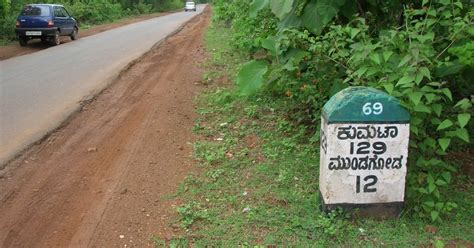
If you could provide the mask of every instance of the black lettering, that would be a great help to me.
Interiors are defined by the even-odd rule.
[[[372,132],[369,132],[369,138],[376,138],[377,134],[376,129],[374,126],[370,126],[370,128]]]
[[[379,155],[384,154],[386,152],[387,148],[386,144],[383,142],[374,142],[372,146],[374,151],[373,152],[374,154]]]
[[[329,170],[337,170],[339,168],[340,164],[340,156],[334,158],[330,158],[330,161],[328,166]],[[336,166],[334,162],[335,161],[337,161],[338,165]]]
[[[385,167],[384,168],[385,164],[385,160],[383,158],[379,158],[378,161],[378,168],[380,169],[384,169]]]
[[[388,132],[390,136],[390,137],[394,138],[397,137],[398,133],[398,127],[396,126],[387,126],[386,128],[386,132]]]
[[[354,170],[352,171],[361,170],[372,170],[395,169],[400,169],[403,165],[403,156],[397,157],[392,157],[384,158],[377,155],[360,157],[356,156],[350,156],[344,157],[340,156],[329,158],[328,169],[331,170]]]
[[[402,167],[403,155],[402,155],[398,158],[393,158],[393,163],[392,168],[395,169],[400,169]]]
[[[369,136],[369,127],[368,125],[364,127],[357,127],[357,136],[356,134],[357,139],[367,139]]]
[[[364,156],[366,157],[359,158],[359,169],[362,170],[367,170],[368,168],[368,161],[369,157],[368,156]]]
[[[389,136],[388,132],[382,132],[381,128],[382,129],[379,125],[379,127],[377,127],[377,137],[380,138],[387,138]]]
[[[345,160],[343,158],[344,164],[344,165],[342,169],[347,170],[351,168],[351,159],[350,157],[346,157]]]
[[[387,158],[385,166],[386,169],[390,169],[390,166],[392,162],[392,158],[390,157],[388,158]]]
[[[369,158],[369,167],[368,169],[370,170],[375,169],[373,170],[378,169],[380,169],[377,166],[377,160],[378,156],[376,155],[373,156],[375,157]]]
[[[368,154],[371,152],[369,151],[370,143],[368,142],[361,142],[359,143],[358,144],[358,148],[356,154]]]
[[[377,183],[378,179],[375,175],[369,175],[363,178],[364,182],[366,182],[366,183],[363,188],[363,192],[366,193],[372,193],[377,191],[376,187],[371,187],[373,186]],[[360,193],[360,189],[361,183],[360,176],[356,176],[356,193]]]
[[[376,192],[376,188],[369,188],[372,186],[376,184],[378,180],[378,178],[374,175],[369,175],[364,178],[365,183],[366,182],[370,180],[372,181],[364,185],[364,191],[365,193],[369,193]]]
[[[350,125],[346,127],[338,127],[338,131],[337,138],[341,140],[352,139],[354,139],[356,135],[355,134],[355,130],[356,128]]]
[[[359,165],[358,164],[358,159],[354,157],[353,159],[352,157],[351,169],[353,170],[357,170]]]

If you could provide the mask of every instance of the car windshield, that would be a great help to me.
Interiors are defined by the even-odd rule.
[[[190,6],[194,6],[196,4],[193,2],[187,2],[186,5]]]
[[[47,6],[27,6],[22,10],[21,15],[24,16],[50,16],[50,8]]]

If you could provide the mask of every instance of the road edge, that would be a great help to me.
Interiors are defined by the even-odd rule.
[[[0,158],[0,176],[5,173],[5,171],[13,161],[17,159],[34,146],[38,145],[45,141],[53,134],[67,125],[76,115],[80,113],[83,107],[95,101],[97,97],[110,87],[127,71],[136,64],[143,60],[144,57],[150,52],[160,47],[167,40],[181,31],[186,25],[202,15],[209,6],[206,4],[203,11],[182,24],[175,30],[157,42],[147,50],[131,61],[116,73],[115,73],[103,81],[102,85],[97,89],[93,90],[76,103],[76,107],[71,108],[70,113],[64,114],[64,117],[59,120],[57,125],[49,130],[46,131],[44,135],[39,135],[40,137],[34,141],[15,151],[8,155],[4,159]]]

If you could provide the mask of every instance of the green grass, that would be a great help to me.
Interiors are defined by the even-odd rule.
[[[319,209],[318,181],[319,165],[319,150],[318,139],[314,129],[294,124],[287,114],[289,102],[261,95],[248,98],[239,97],[233,88],[219,86],[218,82],[225,77],[233,81],[240,64],[245,60],[243,55],[233,50],[229,43],[230,31],[218,25],[212,25],[206,35],[207,47],[212,56],[206,65],[208,71],[204,76],[204,81],[212,85],[210,90],[198,99],[200,117],[196,121],[194,131],[202,137],[195,145],[195,154],[203,173],[187,176],[176,195],[185,202],[177,208],[180,218],[177,222],[183,228],[183,236],[172,241],[167,245],[178,247],[190,245],[197,247],[209,246],[214,247],[270,245],[308,247],[330,247],[335,246],[356,247],[411,247],[432,245],[439,248],[453,241],[460,245],[474,243],[474,205],[472,184],[464,178],[459,180],[450,195],[460,207],[442,222],[432,223],[414,217],[407,211],[397,220],[378,221],[367,219],[350,219],[347,213],[337,212],[326,214]],[[437,231],[433,234],[425,230],[428,225],[433,225]],[[166,246],[166,242],[156,239],[156,246]]]

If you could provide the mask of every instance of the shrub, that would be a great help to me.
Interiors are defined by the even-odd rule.
[[[411,135],[407,195],[411,209],[420,216],[436,220],[457,206],[450,201],[448,194],[452,176],[457,168],[444,158],[454,144],[469,143],[468,123],[471,118],[472,105],[465,87],[472,88],[471,77],[473,69],[472,64],[473,12],[469,2],[438,0],[409,3],[399,1],[378,5],[375,1],[283,0],[255,0],[250,3],[243,1],[220,1],[215,9],[217,20],[232,21],[236,46],[253,54],[257,59],[243,65],[237,80],[241,95],[264,94],[288,98],[288,114],[303,125],[310,123],[310,127],[319,125],[320,113],[323,105],[333,94],[346,87],[354,85],[368,86],[380,89],[400,99],[402,103],[411,113]],[[269,26],[264,20],[275,20]],[[317,141],[318,132],[316,127],[314,134]],[[266,53],[255,52],[265,48]]]

